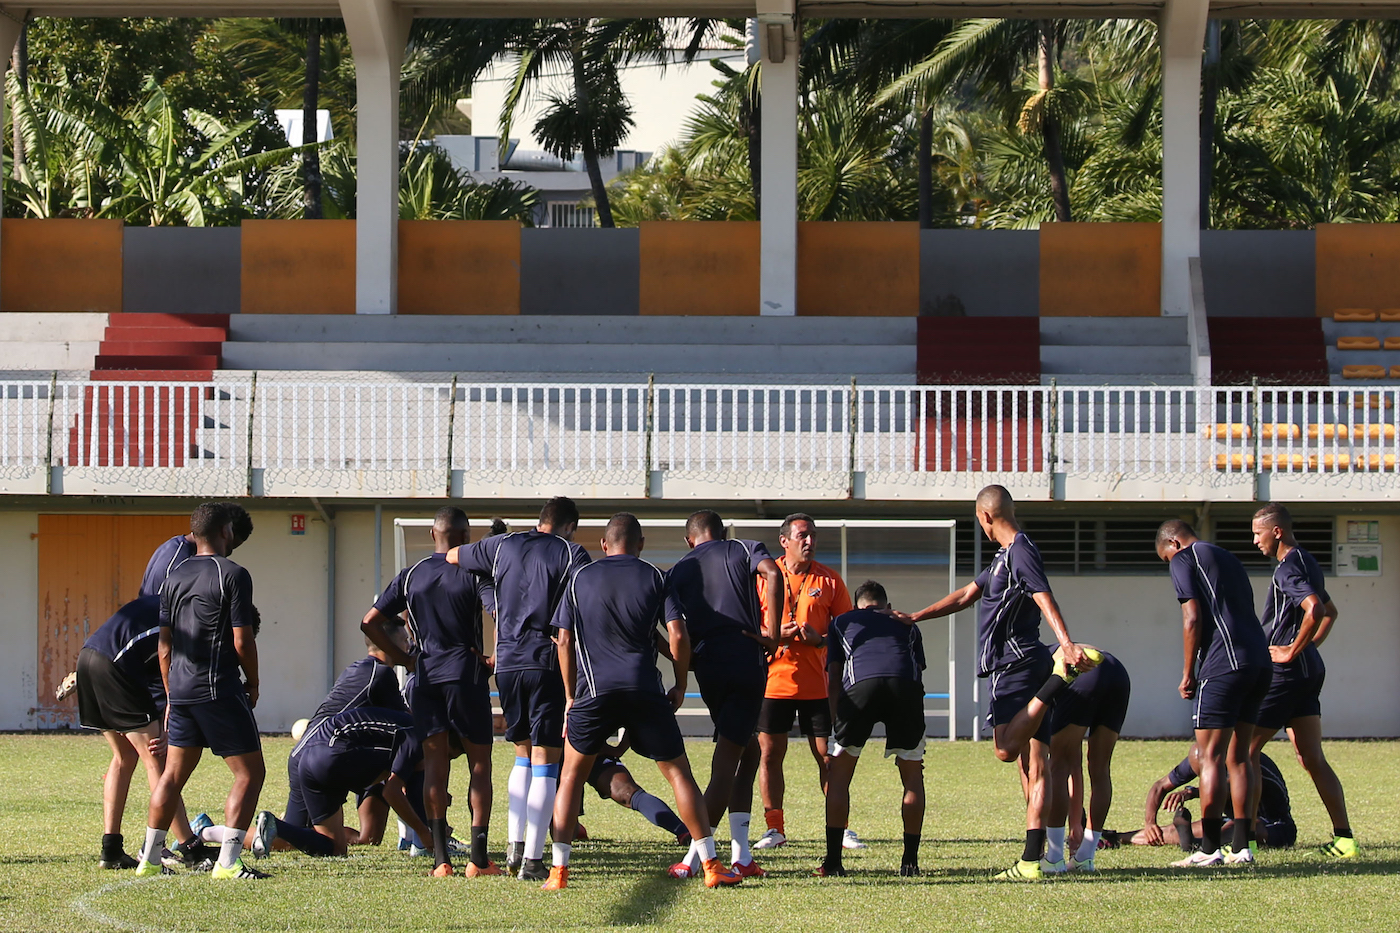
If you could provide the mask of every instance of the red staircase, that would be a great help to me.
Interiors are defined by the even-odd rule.
[[[917,322],[917,381],[921,384],[1000,384],[1035,385],[1041,381],[1039,317],[962,317],[920,316]]]
[[[92,380],[190,381],[208,381],[221,365],[222,344],[227,338],[229,315],[206,314],[117,313],[111,315],[91,375]]]

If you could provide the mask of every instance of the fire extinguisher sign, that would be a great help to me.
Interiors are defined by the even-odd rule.
[[[290,516],[290,534],[296,536],[305,535],[306,529],[306,516],[303,514],[294,514]]]

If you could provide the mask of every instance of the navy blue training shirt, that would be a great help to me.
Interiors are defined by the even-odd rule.
[[[1252,588],[1243,564],[1225,549],[1203,541],[1197,541],[1172,556],[1169,566],[1178,602],[1197,601],[1201,612],[1196,677],[1202,680],[1247,667],[1270,663],[1265,636],[1254,609]]]
[[[297,754],[331,717],[348,710],[370,707],[409,712],[409,708],[401,692],[394,668],[373,657],[365,657],[349,665],[339,676],[329,693],[309,719],[308,727],[291,754]]]
[[[671,594],[667,607],[668,619],[684,618],[696,656],[704,656],[706,640],[747,631],[762,635],[762,608],[755,577],[761,562],[772,558],[766,546],[756,540],[708,540],[692,549],[672,566],[668,578]]]
[[[333,715],[306,745],[303,754],[318,754],[318,748],[325,748],[335,762],[333,773],[338,783],[347,788],[361,790],[375,783],[386,771],[403,777],[415,770],[422,757],[421,746],[414,738],[412,716],[404,711],[362,706]]]
[[[874,608],[863,608],[844,613],[832,622],[829,630],[826,661],[828,670],[839,667],[841,671],[841,687],[848,692],[857,682],[878,677],[890,677],[922,682],[922,671],[926,666],[921,633],[918,625],[907,625]]]
[[[160,601],[157,595],[144,595],[119,608],[111,617],[88,636],[83,646],[104,655],[133,683],[148,686],[153,694],[164,701],[164,687],[158,660]]]
[[[1294,547],[1275,568],[1271,586],[1265,602],[1263,622],[1269,645],[1291,645],[1298,635],[1303,617],[1302,603],[1311,595],[1324,605],[1331,600],[1325,587],[1322,570],[1314,557],[1301,547]],[[1322,670],[1322,660],[1317,648],[1310,642],[1292,662],[1274,665],[1275,677],[1290,680],[1306,679]]]
[[[612,555],[575,570],[553,620],[554,628],[572,631],[578,674],[575,696],[589,698],[616,691],[662,692],[662,683],[657,664],[658,651],[655,638],[657,627],[665,623],[666,584],[664,574],[653,565],[631,555]]]
[[[1260,752],[1261,792],[1258,815],[1262,819],[1272,822],[1291,819],[1291,804],[1285,780],[1277,765],[1268,755]],[[1172,789],[1182,787],[1196,778],[1197,774],[1188,755],[1169,773],[1168,778]],[[1228,817],[1232,812],[1227,804],[1223,811]],[[1228,802],[1229,787],[1226,781],[1225,790]]]
[[[551,638],[551,624],[571,573],[590,562],[590,557],[582,547],[559,536],[533,530],[489,537],[458,550],[458,560],[463,568],[487,578],[494,591],[497,636],[495,672],[501,673],[525,670],[557,670],[556,647]]]
[[[252,581],[247,570],[227,558],[213,555],[196,555],[173,568],[161,588],[159,625],[171,629],[171,658],[168,682],[170,704],[193,704],[237,696],[244,689],[240,677],[240,664],[235,647],[233,629],[253,625]]]
[[[153,553],[144,572],[139,592],[139,596],[156,596],[170,571],[196,554],[196,546],[183,535],[177,535],[162,543]]]
[[[1050,591],[1041,556],[1033,542],[1022,532],[1018,532],[1013,542],[997,552],[990,566],[975,579],[982,593],[978,606],[978,677],[987,677],[996,669],[1008,666],[1041,646],[1040,637],[1041,610],[1033,599],[1034,594]]]
[[[483,649],[480,593],[478,579],[465,568],[448,562],[445,554],[435,553],[402,570],[391,582],[374,604],[375,609],[387,615],[396,616],[407,611],[410,631],[421,652],[417,662],[417,674],[427,683],[469,682],[478,683],[490,674],[480,659]]]

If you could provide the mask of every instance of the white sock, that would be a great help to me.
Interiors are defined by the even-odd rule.
[[[557,786],[557,778],[554,774],[543,771],[545,768],[554,769],[554,765],[535,767],[539,769],[532,774],[527,802],[526,814],[527,818],[524,837],[525,845],[524,859],[542,859],[545,835],[549,832]]]
[[[166,830],[153,829],[148,827],[146,831],[146,839],[141,858],[149,864],[159,864],[162,850],[167,834]]]
[[[702,862],[717,858],[716,844],[713,835],[711,835],[696,841],[696,850]]]
[[[226,827],[222,825],[212,825],[201,829],[199,836],[201,842],[213,844],[221,844],[224,838]]]
[[[1102,833],[1102,831],[1088,830],[1075,855],[1076,861],[1082,863],[1090,861],[1094,859]]]
[[[1046,861],[1052,863],[1063,861],[1065,854],[1065,840],[1066,830],[1064,826],[1047,828],[1047,847],[1045,857]]]
[[[528,758],[517,757],[509,776],[508,785],[508,842],[523,842],[525,835],[528,796],[531,783],[531,767]]]
[[[553,865],[557,867],[565,867],[569,865],[571,850],[571,844],[556,843],[552,844]]]
[[[747,864],[753,860],[749,844],[749,833],[751,818],[751,814],[746,812],[730,812],[729,818],[731,837],[732,860],[734,864]]]
[[[227,828],[222,841],[218,865],[230,869],[241,856],[246,830],[239,830],[231,828]]]
[[[698,852],[698,846],[696,841],[692,840],[691,845],[681,863],[686,865],[690,868],[692,875],[698,873],[700,864],[700,860]]]

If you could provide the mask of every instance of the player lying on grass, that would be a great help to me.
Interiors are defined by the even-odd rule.
[[[850,786],[859,758],[876,725],[882,724],[886,727],[885,757],[894,756],[902,785],[903,851],[900,876],[918,876],[918,852],[925,810],[923,763],[926,742],[922,672],[926,666],[920,629],[891,617],[885,588],[875,581],[866,581],[855,591],[855,609],[840,615],[830,624],[826,661],[833,732],[826,798],[826,857],[815,873],[822,877],[846,875],[841,856],[850,808]]]
[[[1011,495],[1003,486],[991,485],[978,492],[974,511],[983,533],[1000,547],[991,564],[973,582],[914,614],[900,616],[909,623],[942,617],[978,604],[978,676],[990,679],[990,708],[988,719],[993,731],[995,754],[1000,761],[1019,763],[1027,800],[1027,831],[1022,856],[1014,866],[996,875],[1001,880],[1037,880],[1043,877],[1040,861],[1045,847],[1047,810],[1049,803],[1049,752],[1050,724],[1044,717],[1055,697],[1077,673],[1094,667],[1094,655],[1073,642],[1046,578],[1040,553],[1018,524]],[[1054,654],[1039,639],[1042,613],[1061,644]]]
[[[343,806],[351,793],[362,793],[381,783],[383,801],[422,838],[431,833],[405,795],[405,780],[423,765],[421,749],[413,735],[413,717],[401,710],[362,707],[341,712],[327,719],[321,728],[305,737],[291,800],[304,815],[304,825],[278,819],[269,810],[259,813],[253,848],[256,855],[270,852],[276,839],[312,856],[345,856],[350,834],[344,825]]]
[[[610,800],[625,808],[638,812],[654,825],[674,835],[678,844],[690,846],[691,834],[682,821],[665,802],[642,789],[621,758],[631,745],[630,738],[625,732],[619,742],[614,745],[605,745],[595,760],[585,782],[593,788],[601,799]],[[576,839],[581,842],[586,838],[579,823]]]
[[[717,856],[704,800],[693,778],[675,713],[684,699],[690,656],[689,636],[678,612],[667,612],[667,584],[660,570],[639,558],[644,542],[638,519],[628,513],[618,513],[609,522],[602,541],[605,558],[574,570],[552,624],[558,630],[558,656],[568,703],[565,755],[554,815],[553,867],[543,888],[556,891],[567,886],[571,849],[585,779],[610,735],[625,727],[636,752],[654,760],[671,785],[683,820],[701,852],[706,887],[738,884],[743,878],[724,867]],[[667,696],[658,670],[655,632],[663,623],[668,631],[675,685]]]
[[[1047,850],[1043,869],[1049,873],[1095,870],[1095,852],[1106,823],[1113,796],[1112,758],[1128,707],[1132,685],[1125,667],[1111,654],[1104,652],[1096,667],[1076,677],[1057,698],[1050,714],[1051,801],[1048,809]],[[1084,808],[1083,746],[1087,738],[1088,770],[1092,788],[1086,820]],[[1077,828],[1070,835],[1068,856],[1066,848],[1066,824]]]
[[[1190,813],[1183,804],[1202,795],[1198,787],[1186,785],[1197,777],[1201,768],[1201,753],[1198,745],[1193,744],[1186,758],[1149,788],[1146,799],[1144,828],[1135,832],[1115,832],[1111,843],[1156,846],[1177,844],[1188,854],[1201,843],[1202,821],[1192,822]],[[1261,755],[1261,792],[1255,834],[1260,845],[1275,848],[1292,846],[1296,840],[1297,830],[1292,816],[1288,789],[1281,771],[1268,755]],[[1158,824],[1158,812],[1173,812],[1173,823],[1164,827]],[[1226,812],[1230,812],[1227,784]]]

